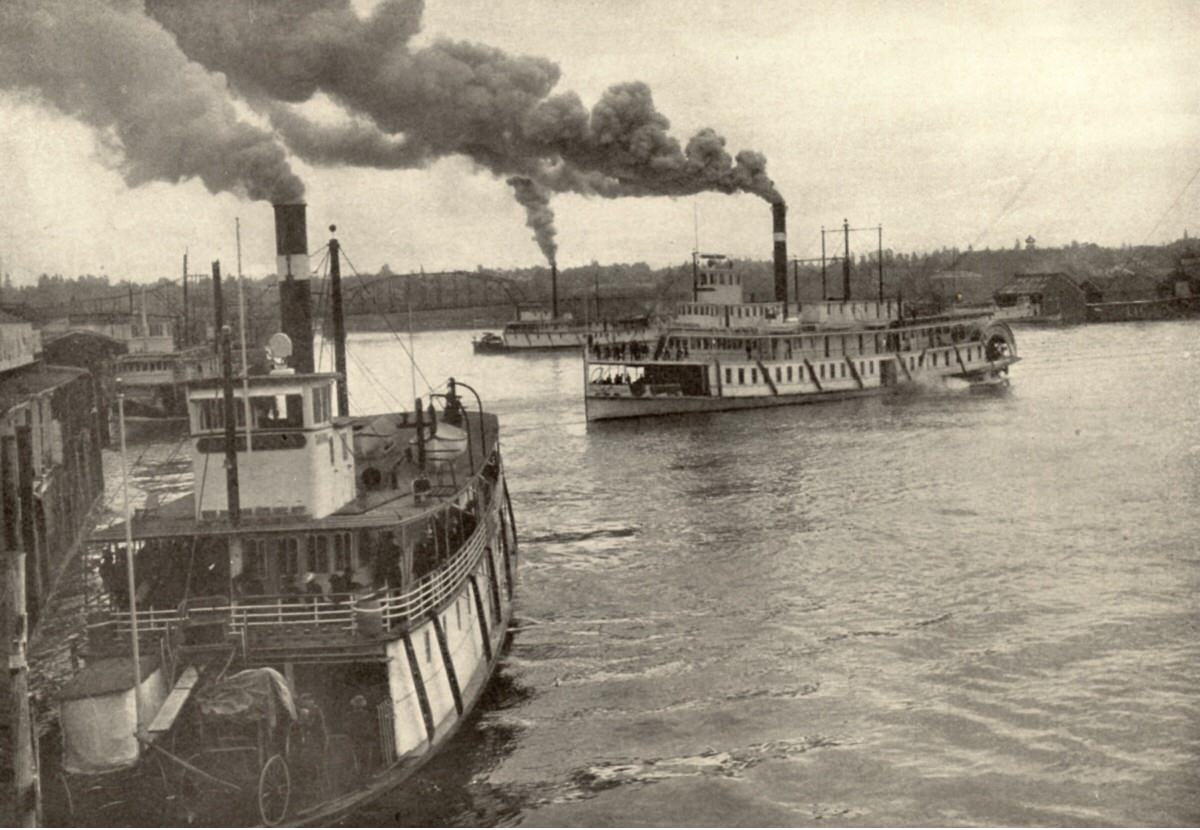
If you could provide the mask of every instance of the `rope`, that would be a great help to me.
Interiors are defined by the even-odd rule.
[[[408,356],[412,365],[430,392],[436,391],[434,387],[421,369],[415,358],[398,334],[387,315],[383,312],[379,312],[393,337]],[[355,276],[361,276],[343,249],[342,253],[351,270]],[[371,295],[372,300],[378,304],[378,300],[372,288]]]

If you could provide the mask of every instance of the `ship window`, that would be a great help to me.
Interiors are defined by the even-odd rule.
[[[861,354],[864,350],[864,336],[860,333],[858,336],[858,350]]]
[[[830,336],[824,336],[824,357],[828,358],[830,355]]]
[[[283,539],[279,541],[277,549],[281,551],[282,556],[283,570],[286,575],[295,575],[301,572],[299,556],[294,539]],[[288,542],[292,542],[289,546]]]
[[[741,385],[745,383],[745,370],[742,368],[738,368],[738,384]]]
[[[758,381],[757,376],[757,369],[751,368],[751,383],[756,385]]]
[[[329,572],[329,538],[324,535],[316,535],[308,537],[308,570],[323,573]]]
[[[462,624],[461,605],[460,601],[456,599],[455,605],[456,619],[456,624],[457,630],[462,631]]]
[[[327,386],[322,388],[314,388],[312,391],[312,416],[314,424],[321,424],[330,421],[332,416],[330,390]]]
[[[430,633],[427,629],[424,634],[424,638],[425,656],[426,662],[431,662],[432,656]]]
[[[821,364],[819,368],[819,373],[821,378],[824,379],[825,377],[825,364]]]
[[[844,362],[841,366],[841,374],[842,378],[845,378],[847,373],[847,366]]]
[[[728,385],[732,383],[732,369],[727,367],[725,370],[725,381]]]
[[[345,533],[339,533],[334,535],[333,539],[334,543],[334,571],[340,573],[350,567],[350,542],[349,535]]]
[[[787,381],[790,383],[793,379],[793,369],[791,365],[788,365],[786,374],[787,376]]]
[[[260,429],[283,428],[294,428],[303,426],[303,397],[299,394],[269,396],[251,396],[251,403],[254,419],[254,427]],[[238,407],[239,417],[245,407]]]

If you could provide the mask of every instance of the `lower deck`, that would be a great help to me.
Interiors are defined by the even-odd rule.
[[[585,399],[588,420],[706,411],[717,411],[819,402],[882,394],[907,386],[956,379],[972,385],[1000,382],[1017,358],[1011,350],[1000,355],[981,342],[971,342],[885,355],[848,355],[831,357],[772,360],[741,359],[711,360],[588,362]]]

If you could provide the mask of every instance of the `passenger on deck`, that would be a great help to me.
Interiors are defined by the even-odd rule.
[[[304,579],[304,592],[310,600],[315,603],[324,597],[324,590],[320,583],[316,578],[315,574],[311,572],[306,572]]]
[[[363,695],[356,695],[350,700],[346,726],[360,770],[371,770],[376,766],[378,759],[376,749],[378,742],[378,722],[368,707],[366,699]]]

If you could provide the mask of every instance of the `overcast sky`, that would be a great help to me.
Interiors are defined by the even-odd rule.
[[[1200,73],[1198,65],[1199,2],[881,2],[813,3],[779,0],[427,0],[422,41],[442,35],[550,58],[563,70],[558,90],[576,90],[588,107],[613,82],[644,80],[681,141],[706,125],[727,137],[729,150],[759,149],[788,205],[792,254],[818,254],[820,225],[884,225],[885,246],[904,251],[949,246],[1006,247],[1032,233],[1041,244],[1163,242],[1200,226]],[[270,206],[209,193],[197,182],[126,187],[93,131],[30,100],[0,95],[0,257],[19,283],[40,272],[99,273],[142,280],[177,275],[185,247],[197,272],[219,257],[228,272],[234,265],[234,218],[241,217],[245,269],[257,275],[274,269]],[[418,171],[319,169],[293,162],[308,187],[311,247],[319,247],[333,221],[354,267],[372,271],[386,263],[395,271],[536,265],[544,263],[508,185],[464,160],[450,157]],[[698,213],[701,248],[739,256],[770,257],[770,209],[754,195],[705,195],[679,199],[554,197],[561,265],[644,260],[656,266],[685,260],[693,246],[693,212]]]

